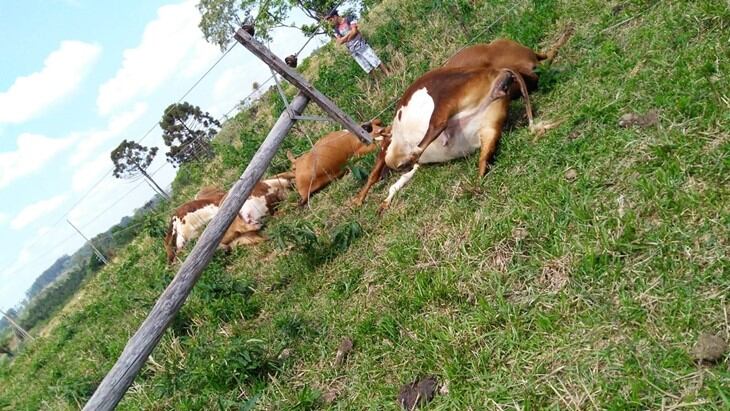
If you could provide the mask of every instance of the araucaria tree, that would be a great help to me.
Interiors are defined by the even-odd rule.
[[[153,180],[146,170],[152,162],[158,151],[158,147],[147,147],[133,141],[129,141],[125,139],[120,145],[111,152],[111,159],[114,164],[113,176],[121,179],[132,178],[142,176],[152,183],[163,196],[168,197],[164,190]]]
[[[159,124],[163,131],[163,140],[170,149],[166,155],[169,162],[176,165],[196,159],[204,158],[211,155],[210,142],[222,125],[207,112],[203,112],[200,107],[184,102],[172,104],[166,108]]]
[[[253,22],[256,32],[256,36],[262,39],[269,39],[271,29],[283,26],[292,26],[285,22],[291,10],[297,8],[314,21],[312,25],[304,25],[298,28],[308,35],[319,34],[317,30],[323,18],[331,8],[344,3],[344,1],[330,0],[201,0],[197,7],[203,16],[199,25],[207,41],[225,49],[230,42],[235,31],[245,22]]]

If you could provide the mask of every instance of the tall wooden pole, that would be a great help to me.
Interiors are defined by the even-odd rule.
[[[157,188],[157,192],[161,195],[166,199],[169,200],[170,196],[166,193],[146,171],[135,161],[134,164],[137,168],[137,169],[143,176],[145,178],[150,182]]]
[[[238,29],[234,37],[240,43],[270,67],[295,86],[305,95],[320,106],[330,117],[339,122],[348,130],[355,134],[361,141],[367,144],[372,144],[372,138],[360,125],[355,122],[328,98],[307,82],[299,73],[288,66],[262,44],[256,40],[243,29]]]
[[[108,263],[107,259],[104,256],[94,245],[73,223],[71,223],[69,219],[66,219],[67,223],[91,246],[95,253],[98,259],[99,258],[106,266]]]
[[[217,214],[207,227],[167,288],[158,300],[147,317],[138,330],[129,340],[118,360],[102,381],[82,410],[111,410],[115,408],[162,337],[166,329],[180,309],[195,284],[212,257],[225,232],[250,194],[255,184],[260,180],[282,142],[296,120],[290,116],[289,112],[284,111],[258,150],[242,175],[230,191]],[[302,113],[309,100],[305,95],[300,93],[292,101],[291,108],[295,116]]]
[[[7,313],[2,310],[0,310],[0,314],[7,319],[7,320],[11,325],[13,327],[22,335],[24,339],[28,339],[33,340],[34,338],[23,328],[12,319]]]

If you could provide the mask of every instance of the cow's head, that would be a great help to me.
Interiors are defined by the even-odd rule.
[[[376,118],[360,126],[370,134],[374,141],[381,141],[386,134],[390,135],[390,127],[385,127],[380,119]]]

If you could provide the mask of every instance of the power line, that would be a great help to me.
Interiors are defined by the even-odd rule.
[[[61,217],[53,223],[54,229],[65,219],[85,200],[113,173],[114,169],[113,167],[106,172],[77,200],[73,204]],[[177,101],[178,104],[193,91],[212,71],[233,49],[238,44],[234,42],[198,79]],[[32,261],[19,267],[11,272],[15,274],[27,268],[40,261],[45,257],[55,251],[75,235],[72,233]],[[138,182],[134,187],[121,196],[121,198],[107,207],[82,226],[82,228],[87,227],[116,205],[140,186],[143,182]],[[274,74],[263,82],[258,89],[251,92],[240,101],[245,101],[252,97],[255,93],[261,93],[260,89],[274,78]],[[151,133],[156,129],[159,123],[155,122],[136,142],[141,142],[148,138]],[[233,106],[219,121],[221,121],[237,108],[241,106],[240,103]],[[295,55],[299,55],[315,36],[311,36]],[[150,175],[154,175],[170,163],[166,162]],[[28,247],[36,245],[43,237],[39,237],[36,241],[32,242]],[[187,143],[186,145],[191,144],[194,140]],[[169,212],[168,209],[163,212]],[[124,230],[129,229],[127,226]]]
[[[193,89],[199,85],[202,81],[230,52],[235,47],[237,43],[233,43],[215,63],[195,82],[178,100],[177,103],[181,102],[189,93],[193,91]]]

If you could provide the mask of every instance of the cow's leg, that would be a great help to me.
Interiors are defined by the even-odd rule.
[[[385,167],[385,160],[384,156],[379,156],[370,174],[366,183],[358,193],[351,201],[352,205],[361,206],[368,194],[370,190],[375,184],[381,180],[382,173]]]
[[[382,202],[379,208],[379,213],[384,212],[389,206],[392,200],[398,191],[402,189],[412,178],[415,173],[419,167],[419,164],[415,163],[410,171],[402,175],[393,185],[389,187],[388,194],[387,198]]]
[[[368,193],[372,186],[382,179],[388,169],[385,163],[385,156],[390,143],[390,137],[385,137],[381,142],[381,149],[379,153],[374,166],[370,174],[366,183],[356,196],[351,200],[351,204],[358,206],[361,206],[367,196]]]
[[[479,176],[484,176],[488,170],[489,164],[496,150],[497,145],[502,133],[503,126],[508,114],[510,100],[506,98],[502,98],[493,102],[487,110],[479,134],[481,145],[481,151],[478,164],[479,172]]]
[[[304,187],[297,187],[300,197],[298,205],[303,206],[307,204],[312,194],[327,186],[331,182],[344,176],[347,170],[343,169],[334,175],[328,173],[323,176],[319,176],[309,180],[308,182],[304,183]]]
[[[420,157],[428,146],[444,132],[448,124],[449,114],[447,110],[441,110],[441,112],[436,112],[432,115],[428,130],[413,152],[402,166],[417,163]],[[445,145],[449,142],[445,142]]]
[[[291,180],[295,178],[296,176],[294,172],[290,171],[286,172],[280,173],[271,177],[270,178],[270,179],[274,179],[274,178],[278,179]]]
[[[551,64],[553,59],[557,56],[558,49],[564,45],[573,33],[574,29],[572,26],[568,26],[563,32],[558,40],[553,44],[549,50],[543,53],[536,53],[537,59],[547,64]]]
[[[360,147],[354,152],[353,157],[361,156],[372,152],[376,150],[377,148],[377,144],[371,144],[367,145],[364,145]]]
[[[266,238],[262,236],[259,232],[247,232],[233,240],[229,245],[232,247],[246,245],[252,245],[260,243],[266,241]]]

